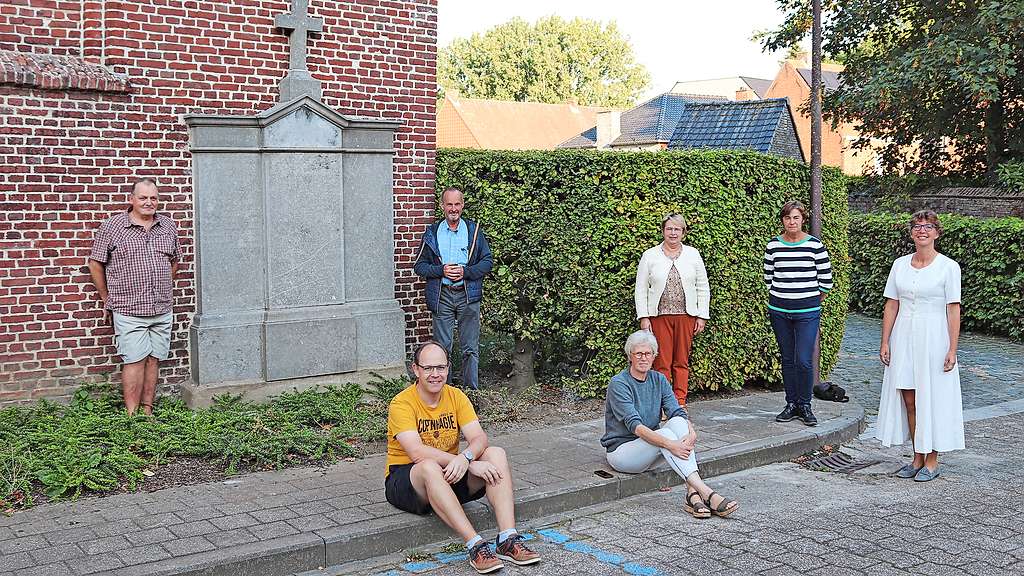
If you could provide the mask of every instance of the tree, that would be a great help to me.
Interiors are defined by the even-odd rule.
[[[963,0],[945,3],[927,0],[825,0],[824,51],[845,64],[841,86],[824,94],[825,112],[833,122],[855,122],[862,134],[855,146],[864,147],[875,137],[885,143],[880,155],[885,168],[932,174],[956,173],[967,176],[985,175],[993,181],[999,164],[1024,157],[1024,0]],[[776,0],[787,18],[778,29],[758,35],[766,51],[786,48],[802,40],[810,29],[810,0]]]
[[[551,103],[576,102],[583,105],[623,107],[631,106],[649,83],[649,74],[641,64],[636,63],[628,40],[621,36],[613,21],[604,26],[600,22],[577,18],[569,22],[555,15],[538,20],[534,25],[518,18],[467,39],[457,39],[440,51],[438,59],[438,81],[444,89],[466,97]]]

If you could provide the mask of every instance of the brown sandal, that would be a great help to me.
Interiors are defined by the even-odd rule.
[[[694,491],[687,494],[686,501],[685,510],[695,518],[701,519],[710,518],[712,515],[712,510],[700,496],[698,492]],[[692,497],[695,495],[698,497],[695,503]]]
[[[711,507],[710,503],[713,496],[718,495],[716,492],[712,491],[708,498],[707,503],[706,503],[711,513],[712,514],[723,518],[729,516],[739,508],[738,503],[734,500],[724,497],[717,507]],[[734,506],[729,507],[732,504],[737,504]]]

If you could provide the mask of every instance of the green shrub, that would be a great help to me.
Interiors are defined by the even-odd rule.
[[[1004,163],[998,166],[997,171],[1000,185],[1008,190],[1024,193],[1024,160],[1018,160]]]
[[[144,479],[143,470],[181,456],[213,459],[222,463],[230,474],[242,465],[255,468],[277,468],[293,463],[328,462],[354,454],[351,439],[380,440],[385,436],[379,412],[365,409],[362,390],[357,384],[286,393],[265,404],[250,403],[233,396],[220,396],[210,408],[192,411],[180,399],[162,398],[157,402],[154,419],[126,415],[119,393],[109,385],[89,385],[78,390],[67,406],[44,401],[29,407],[9,407],[0,411],[0,505],[31,505],[32,486],[37,486],[51,498],[77,497],[84,491],[107,491],[123,486],[132,490]]]
[[[964,329],[1008,336],[1024,341],[1024,220],[1017,218],[985,219],[944,214],[940,218],[945,231],[937,244],[939,251],[960,263],[962,275],[962,325]],[[881,315],[884,304],[883,290],[892,262],[898,257],[914,251],[908,230],[909,214],[881,215],[852,215],[850,222],[850,253],[852,262],[850,308],[876,317]]]
[[[481,221],[495,255],[495,267],[485,286],[484,322],[493,330],[541,343],[543,349],[584,350],[579,374],[568,383],[584,396],[601,395],[610,377],[624,366],[623,341],[637,326],[632,298],[636,266],[643,251],[661,241],[660,220],[667,211],[683,212],[690,228],[685,242],[698,248],[705,260],[712,287],[711,316],[707,331],[696,339],[691,364],[693,389],[739,388],[746,381],[759,378],[781,380],[777,349],[766,317],[767,292],[762,281],[762,257],[766,241],[780,231],[776,212],[787,199],[796,198],[808,202],[809,172],[805,164],[772,156],[736,151],[645,152],[615,153],[570,150],[518,152],[470,150],[438,150],[436,189],[457,186],[466,192],[467,217]],[[838,286],[826,301],[823,321],[822,370],[826,374],[835,363],[842,335],[848,285],[846,180],[837,170],[823,170],[824,238],[832,256]]]

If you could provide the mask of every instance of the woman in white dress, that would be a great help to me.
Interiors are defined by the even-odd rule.
[[[923,210],[912,215],[910,225],[910,233],[916,249],[914,253],[897,259],[892,266],[884,292],[886,299],[882,326],[880,358],[885,366],[877,424],[877,437],[886,447],[912,440],[915,452],[913,461],[897,471],[896,476],[926,482],[939,476],[938,453],[965,448],[960,382],[957,361],[957,350],[960,322],[961,274],[959,264],[936,251],[935,243],[942,233],[941,224],[933,211]]]

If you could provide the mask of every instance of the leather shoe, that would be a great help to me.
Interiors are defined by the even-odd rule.
[[[907,479],[915,477],[921,469],[923,467],[916,467],[911,464],[906,464],[900,469],[894,475],[899,478],[903,478]]]
[[[927,466],[923,466],[919,471],[914,478],[915,482],[927,482],[933,480],[939,476],[939,471],[938,467],[933,471],[928,470]]]
[[[787,403],[787,404],[783,411],[778,414],[775,418],[777,422],[788,422],[792,420],[797,417],[797,405],[793,403]]]

